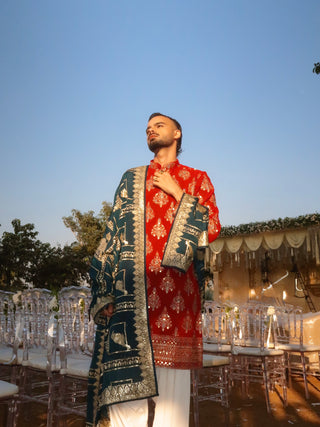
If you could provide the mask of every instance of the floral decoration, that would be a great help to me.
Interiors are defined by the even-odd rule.
[[[230,237],[240,235],[252,234],[271,231],[281,230],[295,228],[303,228],[320,225],[320,213],[314,213],[312,214],[302,215],[298,217],[294,218],[285,217],[284,219],[276,219],[264,222],[254,222],[246,224],[241,224],[237,226],[226,226],[221,229],[220,237]]]

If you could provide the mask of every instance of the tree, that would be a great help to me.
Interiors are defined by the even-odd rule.
[[[71,245],[66,245],[63,247],[51,248],[50,253],[36,265],[34,265],[33,276],[33,284],[37,287],[43,287],[50,289],[56,293],[64,287],[69,286],[76,286],[89,279],[88,272],[88,268],[89,260],[86,249],[74,243]]]
[[[313,72],[317,74],[320,74],[320,64],[319,62],[314,64]]]
[[[72,215],[67,217],[63,217],[63,222],[74,234],[80,246],[86,248],[89,257],[92,257],[96,249],[103,234],[107,220],[112,210],[112,205],[107,202],[103,202],[102,207],[98,215],[94,217],[94,211],[91,210],[82,214],[78,209],[72,209]]]
[[[16,219],[12,221],[13,232],[4,232],[0,240],[0,287],[4,289],[14,291],[24,289],[28,284],[36,287],[45,288],[57,291],[66,286],[76,285],[88,279],[88,270],[89,260],[87,249],[75,243],[69,246],[59,247],[53,247],[48,243],[43,243],[36,238],[38,234],[34,229],[34,224],[28,224],[22,225],[20,220]]]
[[[38,232],[34,231],[34,224],[28,224],[22,225],[20,219],[14,219],[11,223],[13,227],[13,232],[4,232],[0,242],[0,279],[3,285],[14,290],[30,282],[30,267],[36,260],[40,253],[47,250],[48,246],[42,244],[37,238]]]

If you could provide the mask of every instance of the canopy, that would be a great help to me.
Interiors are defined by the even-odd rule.
[[[307,252],[311,252],[312,256],[316,259],[316,264],[320,266],[320,252],[319,248],[320,238],[320,227],[313,227],[311,228],[274,231],[230,237],[219,237],[217,240],[210,244],[210,249],[214,254],[218,254],[224,251],[235,254],[241,251],[250,252],[256,252],[261,248],[265,250],[277,250],[283,245],[292,248],[299,248],[304,244],[305,244]]]

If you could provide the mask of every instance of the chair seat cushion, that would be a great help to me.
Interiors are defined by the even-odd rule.
[[[233,354],[236,355],[241,354],[239,355],[256,356],[280,356],[284,354],[284,351],[279,349],[261,349],[258,347],[248,347],[234,346],[233,350]]]
[[[231,351],[231,345],[227,344],[221,344],[221,345],[210,343],[209,344],[208,342],[203,344],[203,351],[206,352],[210,352],[215,353],[219,352],[224,353],[230,353]]]
[[[229,358],[225,356],[213,355],[207,354],[203,354],[203,367],[213,367],[227,365],[230,363]]]
[[[13,351],[13,348],[8,346],[0,345],[0,363],[5,364],[21,364],[22,360],[22,349],[18,349],[17,355],[17,359],[18,360],[14,359]]]
[[[17,385],[4,381],[0,380],[0,398],[4,398],[12,396],[18,393],[19,389]]]
[[[276,347],[278,348],[285,351],[300,352],[320,352],[320,346],[318,345],[302,345],[302,346],[298,344],[280,344]]]
[[[67,367],[65,368],[61,368],[60,370],[60,374],[65,375],[80,377],[87,378],[89,374],[89,372],[91,361],[92,358],[90,356],[73,354],[75,355],[71,354],[67,356]]]
[[[26,360],[21,362],[22,366],[30,367],[35,368],[41,370],[47,370],[48,366],[47,365],[47,351],[44,349],[33,349],[28,352],[28,360]],[[56,371],[60,369],[60,361],[58,356],[57,354],[56,361],[56,366],[52,364],[51,369],[51,371]]]

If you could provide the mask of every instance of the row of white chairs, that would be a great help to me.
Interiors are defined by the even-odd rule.
[[[12,405],[13,411],[26,401],[42,402],[48,406],[47,426],[52,426],[54,422],[54,413],[59,422],[68,413],[85,416],[86,404],[86,385],[94,342],[95,326],[88,316],[91,293],[90,288],[70,287],[61,290],[58,295],[58,305],[54,305],[52,293],[45,289],[27,289],[17,296],[0,290],[0,364],[13,366],[11,380],[19,385],[19,392],[15,398],[17,403]],[[306,345],[303,341],[303,322],[301,309],[288,306],[284,307],[274,307],[251,303],[241,306],[232,307],[215,302],[206,302],[203,318],[204,352],[204,369],[210,367],[212,373],[217,373],[216,379],[212,379],[210,390],[205,398],[219,402],[227,408],[230,382],[240,381],[244,392],[248,392],[249,384],[255,380],[264,384],[266,398],[267,410],[271,411],[269,394],[278,384],[283,389],[283,403],[286,404],[286,374],[302,373],[305,384],[306,397],[309,398],[307,375],[319,375],[319,361],[320,347]],[[201,386],[201,371],[194,370],[192,374],[195,425],[199,425],[198,401],[200,400],[198,390]],[[46,372],[46,386],[36,381],[38,371]],[[215,385],[218,393],[213,393]],[[316,354],[316,358],[307,357]],[[300,361],[294,358],[300,355]]]
[[[47,426],[60,425],[67,414],[86,415],[86,387],[93,347],[95,329],[94,322],[88,317],[91,292],[89,288],[73,286],[61,289],[56,298],[48,289],[29,289],[16,294],[0,291],[0,363],[4,369],[6,365],[11,365],[11,378],[1,378],[16,384],[19,390],[15,397],[15,405],[13,405],[13,415],[9,417],[12,425],[16,426],[19,406],[29,401],[42,403],[47,405]]]
[[[261,382],[264,386],[267,410],[271,412],[269,394],[278,384],[283,390],[282,399],[285,406],[287,399],[287,376],[291,386],[291,376],[295,374],[303,375],[306,399],[309,399],[308,375],[320,376],[320,346],[305,343],[303,333],[303,314],[301,308],[287,305],[279,307],[265,305],[258,302],[250,302],[240,306],[236,305],[232,306],[211,301],[205,303],[205,311],[203,317],[204,351],[209,354],[229,355],[230,361],[230,381],[241,381],[243,393],[247,393],[250,382]]]
[[[13,374],[11,381],[17,383],[19,388],[15,404],[11,404],[14,422],[15,426],[19,405],[29,401],[42,403],[47,405],[47,427],[55,425],[62,425],[64,418],[67,414],[73,414],[85,417],[87,392],[86,387],[94,341],[95,329],[94,322],[88,318],[89,306],[91,299],[91,292],[89,288],[75,287],[61,289],[55,303],[51,292],[45,289],[34,289],[26,290],[17,295],[0,291],[0,363],[11,365]],[[195,427],[199,426],[199,411],[198,402],[205,398],[221,403],[225,408],[229,407],[228,390],[229,359],[223,356],[215,355],[204,355],[203,365],[204,370],[192,370],[192,390]],[[199,395],[198,391],[203,373],[208,367],[210,371],[210,377],[209,390],[207,396]],[[46,381],[43,381],[43,375],[39,378],[38,372],[46,373]]]

